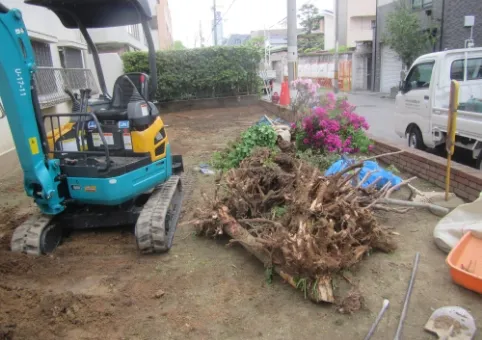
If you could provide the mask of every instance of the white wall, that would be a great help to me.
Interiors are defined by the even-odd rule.
[[[121,57],[116,53],[103,53],[99,55],[105,80],[108,93],[112,95],[113,86],[117,78],[124,73],[123,70],[123,63]],[[94,64],[93,58],[91,54],[86,54],[84,55],[87,65],[87,67],[92,69],[93,74],[95,79],[98,85],[98,79]]]
[[[373,31],[371,27],[371,22],[377,18],[374,16],[366,16],[364,17],[351,17],[348,24],[348,29],[347,33],[348,35],[347,39],[347,43],[349,47],[356,47],[356,41],[369,41],[373,40]]]
[[[376,12],[377,0],[348,0],[348,4],[347,11],[348,14],[347,19],[349,21],[351,17],[371,16],[375,16]]]
[[[347,32],[346,43],[348,47],[355,47],[355,41],[371,41],[372,37],[371,20],[375,20],[377,3],[377,0],[347,0],[347,11],[346,22]]]
[[[29,5],[23,3],[23,0],[2,0],[2,3],[9,8],[17,8],[22,12],[23,20],[31,37],[42,40],[55,43],[59,42],[63,43],[70,42],[70,45],[82,48],[86,48],[85,44],[80,37],[80,31],[76,29],[68,29],[64,27],[58,17],[51,11],[42,7]]]
[[[151,30],[152,37],[154,46],[156,51],[160,49],[160,45],[159,32],[158,30]]]
[[[377,5],[378,7],[386,5],[394,2],[398,0],[378,0]]]
[[[324,33],[325,31],[324,38],[324,49],[326,50],[330,50],[334,48],[335,48],[335,34],[334,29],[335,27],[334,20],[333,16],[328,16],[328,15],[324,17]]]

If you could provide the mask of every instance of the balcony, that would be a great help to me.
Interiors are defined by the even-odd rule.
[[[143,32],[141,27],[138,24],[135,30],[133,27],[120,26],[122,27],[115,27],[104,29],[89,29],[89,33],[93,41],[97,45],[106,46],[110,46],[113,48],[119,48],[125,46],[130,46],[138,50],[148,50],[143,40]]]
[[[70,100],[69,96],[63,91],[67,89],[74,91],[81,89],[90,88],[93,95],[98,94],[99,90],[94,77],[90,69],[59,68],[39,67],[34,75],[36,83],[37,92],[41,108],[44,109]]]

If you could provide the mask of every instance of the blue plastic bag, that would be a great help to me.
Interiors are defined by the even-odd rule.
[[[381,189],[386,183],[390,182],[392,186],[396,185],[402,182],[401,178],[386,170],[380,167],[377,162],[371,161],[365,161],[358,176],[358,181],[360,181],[366,176],[367,172],[374,171],[363,184],[362,187],[366,187],[368,186],[380,177],[382,178],[376,184],[377,189]],[[354,161],[344,156],[342,159],[332,164],[329,169],[326,169],[325,176],[333,175],[343,170],[350,165],[354,164]]]

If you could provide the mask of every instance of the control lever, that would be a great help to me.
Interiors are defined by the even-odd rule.
[[[6,115],[5,110],[2,103],[0,101],[0,119],[3,119]]]
[[[89,98],[90,98],[91,89],[87,88],[88,89],[81,89],[79,90],[80,94],[80,103],[78,103],[79,107],[78,108],[78,112],[82,113],[87,112]],[[79,125],[82,125],[80,126],[80,130],[82,145],[82,151],[85,147],[84,139],[85,127],[85,117],[81,116],[79,121],[78,121],[76,125],[75,132],[77,148],[80,152],[81,148],[80,143],[78,139],[79,139]]]

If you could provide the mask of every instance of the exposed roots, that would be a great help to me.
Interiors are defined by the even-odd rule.
[[[367,180],[368,176],[355,183],[351,180],[356,178],[361,164],[351,166],[349,171],[326,178],[318,169],[288,153],[273,153],[266,149],[260,149],[242,162],[239,168],[228,171],[219,185],[227,189],[222,198],[217,189],[214,199],[206,199],[209,206],[207,210],[199,212],[195,224],[200,234],[210,236],[226,233],[261,260],[264,264],[278,273],[291,285],[304,292],[305,296],[315,301],[334,302],[331,280],[333,274],[349,268],[363,259],[364,255],[373,250],[391,252],[397,247],[389,234],[380,227],[372,210],[379,207],[385,210],[392,210],[383,201],[392,191],[389,183],[379,191],[374,187],[363,187],[363,182]]]

